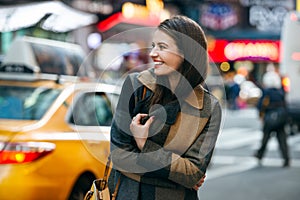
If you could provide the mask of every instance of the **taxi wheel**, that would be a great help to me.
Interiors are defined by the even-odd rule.
[[[87,192],[90,188],[92,184],[92,183],[95,178],[93,175],[89,174],[85,174],[85,175],[80,176],[78,180],[76,182],[68,199],[69,200],[80,200],[84,199],[84,197]]]

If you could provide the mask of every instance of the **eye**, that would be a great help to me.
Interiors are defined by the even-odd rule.
[[[167,49],[167,45],[158,43],[156,46],[155,43],[152,43],[151,45],[152,49],[156,47],[157,45],[158,50],[162,50]]]
[[[161,50],[163,50],[167,48],[163,45],[158,45],[158,48]]]

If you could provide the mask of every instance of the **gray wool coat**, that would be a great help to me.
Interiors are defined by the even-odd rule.
[[[210,162],[219,132],[221,120],[221,107],[217,99],[207,91],[200,85],[194,88],[190,95],[184,99],[172,101],[163,106],[154,106],[149,109],[147,106],[154,90],[156,78],[152,70],[147,70],[140,73],[130,74],[126,79],[123,86],[111,130],[111,155],[116,177],[120,177],[120,183],[117,198],[117,200],[172,200],[189,200],[198,199],[197,192],[193,188],[205,173]],[[155,116],[155,120],[151,125],[148,138],[143,149],[139,150],[130,131],[129,126],[132,119],[138,113],[147,113]],[[144,86],[147,90],[145,97],[141,97]]]

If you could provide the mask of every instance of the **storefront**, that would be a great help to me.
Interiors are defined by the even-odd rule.
[[[245,80],[249,81],[249,85],[253,85],[254,91],[258,91],[255,87],[260,87],[262,78],[268,67],[273,67],[278,70],[281,58],[280,53],[281,44],[280,37],[284,16],[290,11],[295,9],[295,1],[291,0],[227,0],[229,1],[216,0],[212,1],[204,0],[198,7],[192,8],[198,15],[192,15],[204,29],[208,37],[208,48],[212,63],[216,65],[223,77],[225,86],[231,84],[233,80],[239,83]]]
[[[260,91],[262,75],[263,75],[268,67],[273,67],[278,71],[280,60],[280,47],[281,45],[280,40],[272,40],[260,39],[254,40],[244,39],[246,40],[239,39],[235,40],[213,39],[209,37],[208,42],[208,50],[210,57],[210,61],[218,68],[220,73],[223,78],[225,89],[233,84],[237,84],[240,88],[241,92],[240,93],[240,103],[245,101],[249,104],[255,105],[261,93]],[[226,94],[228,99],[229,94]]]

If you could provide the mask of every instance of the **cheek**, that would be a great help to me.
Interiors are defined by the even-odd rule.
[[[181,56],[177,54],[171,54],[168,58],[166,64],[170,67],[176,70],[177,70],[183,61],[183,60],[182,56]]]

